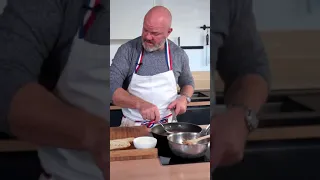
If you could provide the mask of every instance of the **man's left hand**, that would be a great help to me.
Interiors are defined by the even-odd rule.
[[[185,113],[187,108],[187,104],[188,102],[186,97],[185,96],[181,96],[179,97],[171,103],[168,107],[168,109],[175,109],[175,112],[177,115]]]

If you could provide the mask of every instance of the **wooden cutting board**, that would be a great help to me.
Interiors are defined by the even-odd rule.
[[[116,150],[110,151],[110,161],[121,161],[132,160],[145,159],[149,159],[158,158],[158,151],[156,148],[148,149],[136,149],[133,144],[128,148],[123,150]],[[110,130],[110,140],[117,139],[127,138],[132,137],[149,136],[149,134],[148,129],[144,126],[138,126],[136,127],[111,127]]]

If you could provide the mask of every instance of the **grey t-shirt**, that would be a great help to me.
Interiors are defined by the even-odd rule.
[[[259,34],[256,28],[255,18],[253,13],[252,4],[252,0],[211,0],[211,13],[210,17],[211,25],[211,71],[217,70],[225,85],[225,90],[227,90],[236,78],[248,74],[259,74],[270,84],[270,70],[266,52],[265,52],[264,47]],[[211,105],[215,104],[214,99],[215,101],[214,81],[211,81]],[[211,79],[214,79],[214,73],[211,73]]]
[[[121,87],[125,89],[129,86],[132,76],[135,70],[138,58],[142,50],[142,44],[141,37],[138,37],[120,46],[114,57],[112,64],[110,68],[110,96],[112,97],[115,90]],[[189,65],[189,59],[187,55],[183,49],[178,46],[172,41],[168,40],[169,45],[171,53],[173,70],[177,83],[181,88],[186,85],[190,85],[194,87],[194,80],[191,73]],[[169,70],[166,59],[165,50],[163,50],[152,52],[148,52],[144,51],[144,53],[141,66],[137,72],[138,75],[145,76],[150,76],[165,72]]]

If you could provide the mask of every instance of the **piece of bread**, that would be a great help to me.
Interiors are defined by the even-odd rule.
[[[110,141],[110,150],[119,150],[129,148],[131,146],[131,142],[132,143],[134,138],[132,137],[129,138],[117,139],[115,139]]]
[[[134,137],[128,137],[130,138],[125,138],[119,140],[130,142],[128,143],[132,143],[134,139]]]

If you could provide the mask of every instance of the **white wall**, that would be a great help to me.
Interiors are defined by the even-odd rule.
[[[155,5],[162,5],[166,7],[171,11],[173,19],[172,25],[173,31],[169,37],[169,39],[177,43],[177,38],[180,37],[180,46],[204,46],[204,49],[190,49],[192,50],[185,49],[185,51],[188,55],[190,60],[190,66],[192,71],[210,71],[210,45],[205,47],[205,38],[207,32],[199,27],[205,25],[210,27],[210,0],[139,0],[135,1],[119,0],[110,0],[111,6],[110,12],[111,26],[111,43],[110,52],[111,64],[115,53],[120,45],[132,39],[141,35],[142,29],[143,18],[147,11]],[[125,1],[126,6],[123,6]]]

